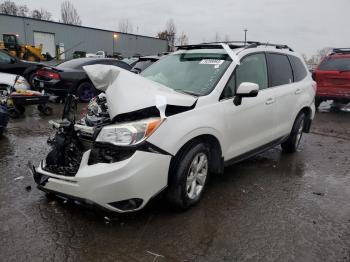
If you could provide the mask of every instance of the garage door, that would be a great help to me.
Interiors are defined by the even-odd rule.
[[[46,54],[47,52],[52,56],[54,57],[55,55],[55,41],[54,34],[48,33],[38,32],[34,32],[34,42],[35,46],[37,46],[41,44],[43,44],[43,49],[42,53]]]

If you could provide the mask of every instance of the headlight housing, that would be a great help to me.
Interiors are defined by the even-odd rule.
[[[159,127],[162,122],[161,118],[151,118],[138,121],[121,124],[112,125],[106,126],[101,130],[97,138],[96,137],[96,142],[104,142],[112,144],[118,146],[127,146],[136,145],[140,143],[146,139]]]

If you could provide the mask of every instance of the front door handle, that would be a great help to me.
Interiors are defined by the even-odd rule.
[[[275,102],[274,98],[268,98],[266,101],[266,105],[273,104]]]
[[[295,92],[295,94],[299,94],[303,91],[301,89],[297,89]]]

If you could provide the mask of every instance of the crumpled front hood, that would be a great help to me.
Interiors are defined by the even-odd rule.
[[[118,115],[131,112],[150,107],[155,106],[160,110],[160,114],[164,116],[165,105],[172,105],[190,107],[196,102],[197,98],[186,94],[179,93],[165,86],[136,74],[132,73],[128,71],[114,66],[106,65],[91,65],[83,67],[96,89],[106,92],[107,104],[111,120]]]

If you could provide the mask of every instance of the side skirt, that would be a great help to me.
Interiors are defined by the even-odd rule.
[[[243,154],[233,158],[224,162],[224,167],[229,166],[242,161],[259,154],[280,144],[287,140],[289,135],[287,135],[279,138],[262,146]]]

